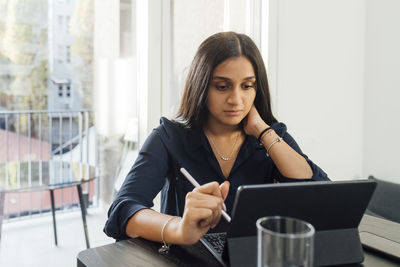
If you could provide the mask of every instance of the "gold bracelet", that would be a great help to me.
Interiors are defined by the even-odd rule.
[[[175,218],[178,216],[173,216],[166,220],[162,228],[161,233],[161,238],[163,243],[162,247],[158,250],[158,252],[164,254],[168,254],[169,248],[170,248],[170,244],[167,244],[164,239],[164,231],[169,222],[170,222]]]
[[[279,142],[281,142],[282,138],[283,137],[278,137],[276,140],[271,143],[267,149],[266,156],[268,157],[270,156],[269,153],[270,150],[273,145]]]

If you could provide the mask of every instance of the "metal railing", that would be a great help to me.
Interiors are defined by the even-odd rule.
[[[73,167],[65,168],[66,164],[80,163],[80,175],[88,177],[89,168],[82,168],[82,164],[97,167],[97,142],[95,132],[91,122],[91,111],[86,109],[79,110],[60,110],[52,111],[46,110],[0,111],[0,186],[8,190],[37,187],[51,183],[70,181],[73,175]],[[5,220],[44,213],[50,211],[50,206],[48,202],[48,192],[6,193],[4,210]],[[66,210],[79,206],[76,194],[71,187],[58,190],[58,209]],[[95,182],[86,186],[85,190],[92,203],[97,203],[98,184]],[[29,202],[27,207],[25,201]],[[49,173],[53,175],[44,175]]]

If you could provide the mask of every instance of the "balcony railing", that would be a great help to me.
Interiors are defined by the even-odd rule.
[[[95,130],[92,124],[92,111],[83,109],[81,110],[63,110],[57,111],[39,110],[17,111],[0,111],[0,186],[9,191],[19,191],[7,193],[5,197],[4,214],[5,221],[33,216],[51,211],[50,197],[48,192],[38,190],[26,192],[19,192],[24,188],[40,188],[41,186],[71,180],[76,173],[76,169],[64,166],[81,166],[88,165],[97,168],[97,143]],[[66,187],[55,191],[55,203],[58,210],[69,210],[79,205],[78,195],[75,189]],[[94,180],[85,185],[84,190],[89,204],[96,205],[98,197],[98,182]],[[89,168],[80,168],[80,177],[89,176]]]

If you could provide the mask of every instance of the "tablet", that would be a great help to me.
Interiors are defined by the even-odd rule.
[[[261,217],[278,215],[292,217],[304,220],[312,224],[316,231],[315,237],[314,266],[360,263],[364,258],[358,230],[358,226],[374,191],[377,183],[369,180],[352,180],[354,181],[322,182],[297,182],[276,184],[248,185],[239,187],[236,196],[232,213],[232,220],[226,238],[227,245],[224,251],[225,259],[229,259],[231,266],[256,266],[257,255],[257,239],[256,220]]]

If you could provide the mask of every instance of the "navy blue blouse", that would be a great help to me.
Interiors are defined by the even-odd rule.
[[[162,190],[161,199],[161,212],[172,215],[183,215],[186,193],[193,190],[193,186],[184,178],[179,169],[183,166],[201,185],[213,181],[221,183],[226,180],[216,158],[202,129],[195,129],[185,128],[180,125],[165,118],[161,118],[159,126],[153,130],[143,145],[135,162],[108,212],[108,218],[103,231],[109,236],[119,240],[128,238],[125,231],[128,220],[139,210],[152,207],[155,196]],[[244,142],[241,147],[228,178],[230,189],[225,204],[230,215],[238,186],[246,184],[260,184],[265,183],[299,181],[299,179],[291,179],[283,176],[277,168],[271,158],[267,157],[265,148],[258,143],[257,139],[253,136],[246,135]],[[306,159],[313,172],[312,180],[329,180],[326,173],[304,155],[292,136],[286,130],[286,126],[282,123],[274,123],[271,127],[289,145]]]

